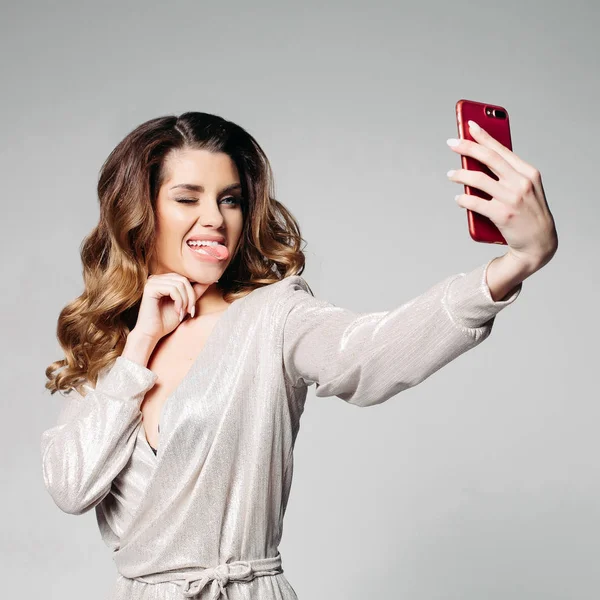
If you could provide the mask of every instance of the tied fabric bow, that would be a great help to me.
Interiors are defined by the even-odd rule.
[[[199,577],[190,577],[186,578],[183,590],[183,596],[187,598],[196,597],[205,587],[211,581],[216,585],[211,600],[218,600],[221,594],[228,600],[228,596],[225,587],[230,580],[241,581],[249,581],[253,579],[253,570],[251,565],[245,561],[238,561],[235,565],[223,564],[204,570]]]

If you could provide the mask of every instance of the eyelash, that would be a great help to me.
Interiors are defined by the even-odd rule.
[[[193,199],[185,198],[176,198],[175,200],[180,203],[187,204],[197,203],[197,200]],[[232,196],[222,199],[226,200],[230,199],[235,201],[232,205],[237,205],[241,204],[242,200],[241,198],[233,196]]]

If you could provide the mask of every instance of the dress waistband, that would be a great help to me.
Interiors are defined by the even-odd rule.
[[[156,573],[132,578],[139,581],[147,583],[156,583],[171,582],[176,583],[182,587],[182,593],[184,598],[195,598],[211,582],[211,600],[218,600],[222,595],[228,599],[225,587],[229,581],[244,582],[250,581],[259,576],[273,575],[283,573],[281,557],[279,551],[275,557],[225,563],[209,568],[184,571],[173,571]]]

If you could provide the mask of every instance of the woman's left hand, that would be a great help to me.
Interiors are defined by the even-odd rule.
[[[550,261],[558,248],[558,238],[553,217],[547,203],[539,171],[519,157],[476,124],[469,120],[470,132],[475,141],[460,139],[457,146],[449,146],[458,154],[470,156],[485,164],[500,179],[497,181],[483,172],[466,169],[458,169],[447,176],[453,181],[482,190],[491,196],[491,200],[465,194],[459,195],[456,200],[459,205],[489,218],[501,232],[508,245],[508,252],[528,270],[533,273]]]

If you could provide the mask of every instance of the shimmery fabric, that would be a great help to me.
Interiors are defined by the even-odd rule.
[[[489,336],[497,313],[520,296],[521,283],[502,301],[493,302],[484,276],[490,261],[470,272],[449,276],[415,298],[391,310],[372,313],[356,313],[315,298],[303,277],[295,275],[254,291],[230,305],[220,317],[186,377],[168,398],[161,413],[156,456],[145,438],[140,407],[145,394],[156,383],[156,373],[122,356],[100,374],[95,388],[88,384],[84,399],[74,390],[65,397],[57,425],[42,433],[41,446],[44,483],[60,510],[77,515],[94,508],[103,540],[112,551],[118,573],[112,600],[174,599],[297,600],[296,594],[284,574],[278,549],[293,475],[293,450],[308,389],[314,382],[316,397],[335,396],[358,407],[374,406],[417,384]]]

